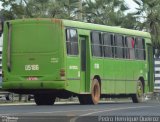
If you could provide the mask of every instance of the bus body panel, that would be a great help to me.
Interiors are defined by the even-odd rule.
[[[148,81],[148,77],[147,73],[148,73],[147,68],[148,68],[147,57],[145,61],[126,60],[111,58],[95,58],[91,56],[90,58],[91,62],[90,68],[91,70],[90,76],[91,75],[90,80],[88,77],[88,81],[89,79],[91,84],[93,77],[97,75],[100,76],[101,80],[101,93],[104,94],[132,94],[136,93],[137,86],[137,82],[142,76],[144,79],[145,85],[144,89],[145,93],[149,92],[148,88],[153,86],[148,85],[153,83],[153,77],[152,80]],[[90,32],[94,31],[98,31],[104,33],[111,33],[134,37],[141,37],[145,39],[145,44],[151,44],[151,37],[149,33],[135,30],[131,30],[122,28],[106,26],[95,24],[85,23],[73,21],[65,20],[63,22],[66,27],[78,28],[76,29],[78,30],[82,30],[82,29],[91,31]],[[148,69],[149,70],[151,70],[150,74],[154,74],[153,73],[152,69]],[[89,90],[92,86],[88,86]],[[145,45],[145,50],[147,51],[147,49]],[[92,56],[91,52],[91,48],[90,53]],[[90,46],[88,47],[91,47],[91,43]],[[91,41],[92,40],[88,41],[91,42]],[[149,62],[152,63],[152,61]]]
[[[8,40],[7,35],[9,33],[9,26],[8,28],[6,23],[5,27],[5,31],[4,46],[3,53],[4,51],[3,60],[3,67],[4,77],[3,88],[8,89],[43,89],[59,89],[58,87],[62,88],[61,86],[63,86],[63,89],[65,88],[65,85],[54,85],[50,85],[55,83],[51,81],[61,81],[60,70],[65,68],[64,52],[64,48],[62,44],[63,37],[63,33],[62,28],[61,21],[55,22],[56,21],[36,20],[25,20],[27,21],[22,21],[18,22],[14,21],[9,22],[10,26],[12,29],[11,33],[10,58],[11,68],[9,72],[8,69],[7,64],[8,60],[6,56],[8,55],[8,48],[7,44]]]
[[[67,87],[66,89],[73,92],[78,93],[80,92],[80,58],[78,57],[67,57],[66,60],[67,64],[66,65],[67,81]]]

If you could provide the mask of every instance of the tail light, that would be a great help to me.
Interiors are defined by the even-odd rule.
[[[65,76],[65,69],[60,69],[60,76],[63,77]]]

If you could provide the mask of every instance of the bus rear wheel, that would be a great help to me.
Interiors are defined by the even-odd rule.
[[[101,90],[99,82],[97,79],[94,79],[92,83],[91,96],[93,104],[98,104],[98,103],[100,99],[100,92],[101,94],[100,88]]]
[[[143,96],[144,94],[143,89],[143,85],[141,81],[138,81],[137,86],[137,90],[136,94],[132,96],[132,99],[133,103],[138,103],[143,102]]]
[[[35,103],[38,105],[53,105],[55,101],[56,97],[51,95],[45,94],[36,94],[35,96],[34,94]]]
[[[101,92],[100,91],[101,87],[100,89],[100,84],[98,80],[96,79],[95,78],[92,82],[91,93],[90,95],[82,95],[78,96],[80,103],[81,104],[83,105],[88,104],[98,104],[98,103],[100,99],[100,94]]]

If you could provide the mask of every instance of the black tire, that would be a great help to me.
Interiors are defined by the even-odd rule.
[[[138,81],[137,84],[137,90],[136,94],[133,95],[132,98],[133,103],[139,103],[143,102],[144,90],[143,89],[144,87],[141,81]]]
[[[88,105],[92,103],[91,100],[91,95],[79,95],[78,98],[81,105]]]
[[[53,105],[55,101],[56,97],[51,95],[45,94],[36,94],[35,96],[34,94],[34,99],[36,104],[39,105]]]
[[[99,82],[97,79],[95,79],[92,81],[91,94],[89,95],[82,95],[78,96],[80,104],[84,105],[89,104],[98,104],[98,103],[100,99],[101,90]]]

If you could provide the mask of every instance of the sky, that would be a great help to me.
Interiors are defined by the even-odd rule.
[[[138,8],[138,5],[134,2],[132,1],[134,0],[125,0],[126,3],[130,9],[129,11],[133,12],[137,9],[134,8]]]

